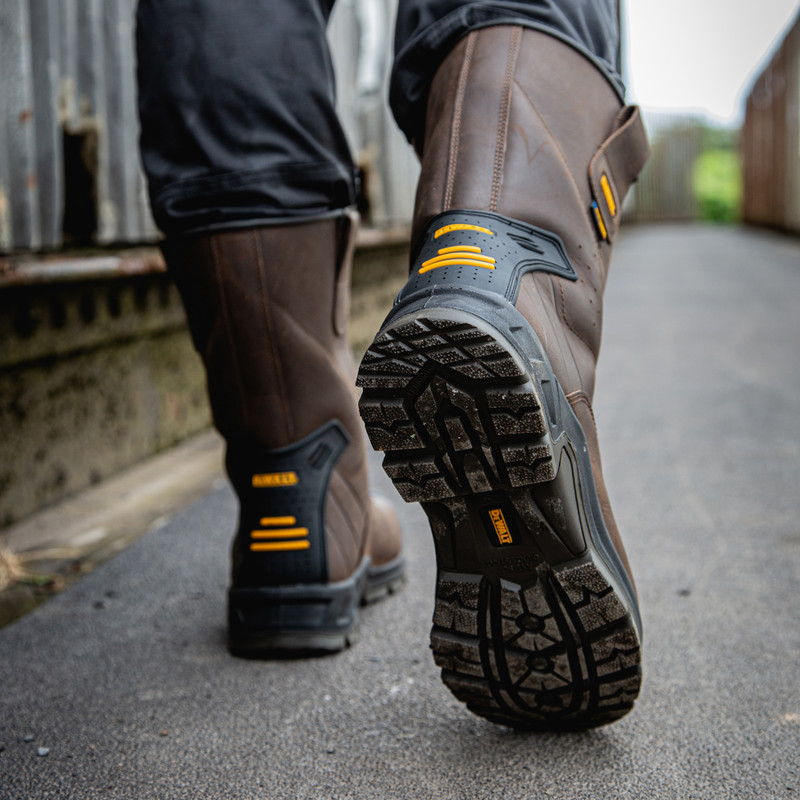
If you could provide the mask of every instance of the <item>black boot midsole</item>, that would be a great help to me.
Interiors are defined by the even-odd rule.
[[[228,593],[228,633],[231,649],[269,649],[268,645],[280,650],[282,639],[297,644],[290,649],[302,649],[302,642],[326,635],[346,635],[353,631],[367,583],[369,559],[365,558],[351,577],[336,583],[243,588],[231,587]],[[343,644],[330,649],[342,649]]]
[[[400,556],[385,565],[373,565],[368,557],[364,558],[355,573],[346,580],[333,583],[249,588],[231,587],[228,592],[228,637],[230,650],[244,654],[286,650],[293,651],[336,651],[345,648],[356,626],[360,606],[393,592],[400,587],[404,579],[405,559]]]

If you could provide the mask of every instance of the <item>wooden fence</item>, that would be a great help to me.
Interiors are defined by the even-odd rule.
[[[800,14],[799,12],[770,61],[756,78],[747,98],[745,122],[742,137],[744,171],[743,220],[750,224],[800,233]]]

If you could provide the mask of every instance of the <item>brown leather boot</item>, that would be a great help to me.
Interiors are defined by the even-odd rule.
[[[194,344],[204,361],[214,422],[227,442],[226,468],[240,501],[239,524],[233,547],[232,584],[229,593],[229,648],[237,655],[268,655],[274,651],[337,651],[350,643],[360,603],[394,590],[402,581],[401,533],[395,515],[388,502],[370,498],[363,435],[353,383],[355,369],[346,336],[351,258],[355,237],[355,218],[345,218],[220,232],[170,240],[163,245],[166,261],[184,300]]]
[[[362,363],[358,382],[364,389],[360,407],[373,446],[386,451],[385,468],[406,501],[420,501],[430,520],[439,567],[431,645],[445,683],[474,713],[513,727],[574,729],[611,722],[629,711],[639,690],[641,625],[633,582],[603,482],[591,404],[601,325],[601,303],[611,246],[618,227],[624,195],[649,152],[637,109],[624,108],[602,74],[580,53],[556,39],[528,28],[501,26],[476,30],[461,40],[437,71],[430,91],[415,217],[411,277]]]

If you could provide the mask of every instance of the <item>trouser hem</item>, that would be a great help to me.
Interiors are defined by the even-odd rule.
[[[454,11],[427,28],[424,32],[404,45],[396,56],[390,82],[389,103],[398,125],[410,142],[419,148],[424,136],[427,97],[430,84],[438,67],[459,40],[473,30],[502,25],[514,25],[536,30],[556,38],[575,49],[590,61],[606,79],[623,103],[625,99],[625,87],[617,70],[610,64],[593,53],[567,32],[529,18],[521,18],[501,9],[479,6],[468,6]]]
[[[246,219],[232,220],[189,228],[170,235],[170,239],[183,238],[243,229],[299,225],[341,218],[357,211],[356,205],[350,205],[324,212],[318,213],[299,214],[295,216],[280,216],[282,217],[258,215]]]
[[[245,170],[187,179],[172,183],[153,193],[151,200],[155,220],[160,229],[169,236],[193,232],[248,227],[254,224],[286,224],[298,218],[306,219],[341,216],[347,208],[357,204],[360,195],[361,177],[357,168],[350,173],[338,164],[323,163],[295,164],[259,170]]]

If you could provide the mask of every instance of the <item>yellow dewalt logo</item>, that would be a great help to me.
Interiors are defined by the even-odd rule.
[[[251,531],[251,538],[255,541],[250,544],[250,550],[254,552],[266,552],[307,550],[311,547],[308,528],[302,527],[286,527],[295,525],[297,521],[295,516],[282,516],[264,517],[259,520],[264,529],[260,529]]]
[[[616,211],[617,207],[607,174],[603,173],[600,181],[602,190],[605,196],[611,216],[616,216]]]
[[[489,510],[489,515],[493,525],[496,534],[501,544],[512,544],[513,540],[509,529],[501,509],[497,508]]]
[[[299,481],[297,474],[293,471],[283,472],[252,475],[252,486],[255,488],[269,488],[291,486],[297,484]]]
[[[494,270],[496,261],[493,257],[483,255],[480,247],[471,245],[461,245],[442,248],[438,250],[437,256],[423,262],[419,269],[419,275],[442,266],[457,265],[475,266]]]

